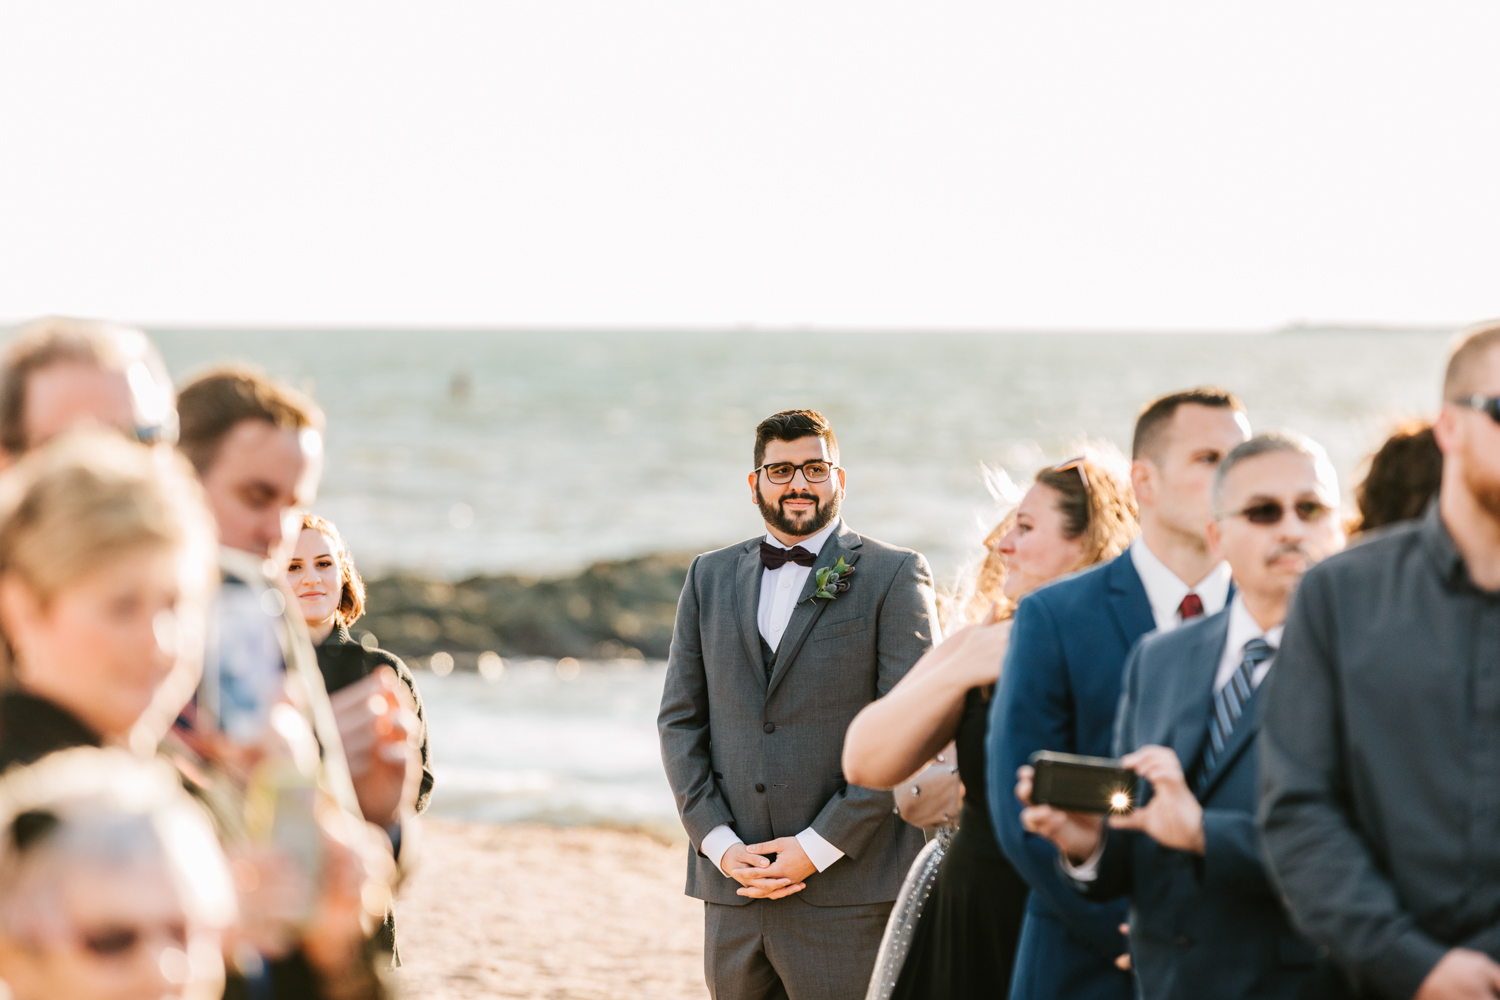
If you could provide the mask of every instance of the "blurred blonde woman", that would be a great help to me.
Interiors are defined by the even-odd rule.
[[[1026,593],[1062,576],[1108,560],[1123,552],[1137,532],[1137,511],[1125,463],[1113,449],[1098,446],[1078,457],[1040,471],[1016,508],[986,541],[988,552],[964,611],[971,622],[923,657],[889,694],[866,707],[849,726],[843,757],[844,774],[853,785],[893,788],[923,767],[949,740],[956,740],[958,768],[965,792],[958,827],[944,850],[942,837],[920,855],[894,909],[870,988],[870,998],[993,998],[1006,996],[1029,888],[1003,856],[988,815],[985,793],[984,752],[989,696],[999,676],[1015,605]],[[918,914],[914,933],[906,930]]]
[[[117,750],[78,748],[54,754],[34,765],[11,770],[0,783],[0,974],[15,1000],[163,1000],[212,1000],[222,994],[226,981],[221,938],[235,916],[236,903],[228,865],[205,814],[178,784],[173,769]]]
[[[0,656],[6,681],[0,697],[0,768],[35,760],[52,751],[78,745],[121,745],[149,755],[193,693],[201,667],[206,609],[217,580],[215,532],[195,478],[185,462],[168,451],[146,449],[104,432],[74,432],[30,454],[0,480]]]

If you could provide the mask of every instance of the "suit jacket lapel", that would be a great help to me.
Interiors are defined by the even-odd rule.
[[[1156,626],[1144,586],[1134,567],[1128,549],[1103,569],[1108,576],[1111,609],[1127,649],[1142,635],[1153,630]]]
[[[1228,634],[1228,614],[1222,611],[1199,632],[1203,633],[1183,665],[1178,699],[1175,708],[1175,723],[1166,743],[1176,751],[1186,773],[1192,771],[1206,739],[1208,722],[1213,703],[1213,690],[1219,664]]]
[[[765,672],[759,644],[758,611],[760,587],[764,569],[760,556],[759,539],[754,539],[747,543],[747,549],[740,558],[735,573],[734,605],[737,611],[737,619],[746,656],[746,662],[760,684],[765,685]]]
[[[850,567],[856,564],[862,542],[858,535],[842,523],[839,531],[826,541],[809,573],[778,650],[773,672],[767,691],[767,698],[773,693],[796,659],[813,626],[831,601],[825,599],[811,600],[816,590],[816,578],[818,570],[835,565],[841,556]],[[844,595],[844,599],[860,584],[857,573],[850,581],[852,589]]]

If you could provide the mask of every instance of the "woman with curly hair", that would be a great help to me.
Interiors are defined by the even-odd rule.
[[[1049,581],[1118,556],[1137,532],[1137,510],[1125,463],[1115,454],[1094,450],[1041,471],[1017,507],[985,541],[989,550],[971,598],[962,605],[969,624],[924,656],[886,696],[870,704],[850,723],[842,763],[851,784],[888,789],[903,783],[950,741],[956,741],[957,765],[964,792],[957,830],[943,851],[941,838],[918,858],[892,914],[868,994],[869,998],[993,998],[1006,996],[1029,888],[1003,856],[989,817],[985,791],[984,752],[989,697],[998,679],[1015,606],[1022,596]],[[920,916],[914,931],[908,927],[914,912]],[[934,871],[934,852],[944,852]]]

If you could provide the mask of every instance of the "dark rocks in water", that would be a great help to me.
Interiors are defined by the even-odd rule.
[[[491,650],[503,656],[536,656],[608,659],[663,659],[668,654],[677,601],[692,557],[688,555],[655,555],[625,561],[597,563],[575,577],[545,580],[515,576],[480,576],[456,584],[402,575],[367,582],[366,615],[355,624],[353,631],[373,633],[379,645],[404,657],[426,656],[437,651],[450,652],[461,667],[473,665],[474,654]]]

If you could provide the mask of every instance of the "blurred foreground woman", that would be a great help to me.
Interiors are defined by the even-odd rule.
[[[1041,471],[1017,508],[986,541],[991,550],[967,607],[972,623],[926,654],[887,695],[866,707],[849,726],[843,756],[844,773],[852,784],[886,789],[901,784],[953,739],[964,793],[958,828],[944,853],[942,835],[917,858],[893,910],[868,994],[870,1000],[897,998],[1005,998],[1029,890],[1001,851],[987,811],[984,750],[989,702],[1008,643],[1011,615],[1021,596],[1052,580],[1123,553],[1136,531],[1136,506],[1122,463],[1089,454]]]
[[[189,467],[169,452],[145,449],[109,434],[77,432],[29,455],[0,481],[0,663],[7,683],[0,699],[0,767],[31,762],[50,752],[72,746],[115,744],[150,754],[193,692],[201,665],[203,622],[216,577],[214,530]]]
[[[234,918],[235,900],[227,863],[204,813],[179,786],[171,769],[116,750],[76,749],[53,755],[32,767],[12,770],[0,784],[0,974],[15,1000],[213,1000],[223,991],[222,933]]]

